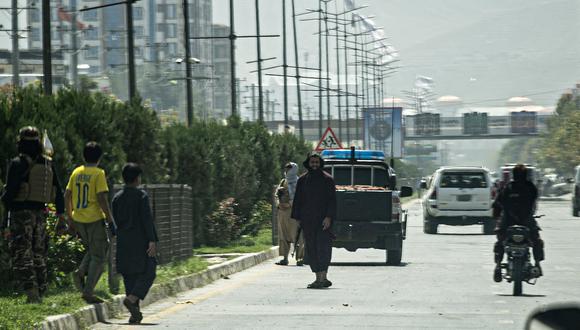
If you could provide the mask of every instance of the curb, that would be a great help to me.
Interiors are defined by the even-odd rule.
[[[194,288],[206,285],[219,279],[255,266],[265,261],[278,256],[278,247],[272,247],[270,250],[243,256],[225,262],[221,264],[210,266],[202,272],[176,278],[167,283],[154,285],[148,294],[145,300],[141,302],[141,306],[146,306],[160,300],[174,296],[178,293],[190,290]],[[123,300],[126,295],[116,295],[112,299],[101,304],[90,305],[82,308],[73,313],[51,316],[47,317],[42,323],[37,326],[37,329],[48,330],[58,330],[79,329],[86,328],[96,323],[105,321],[124,312]]]

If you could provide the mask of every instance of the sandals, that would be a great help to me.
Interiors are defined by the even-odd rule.
[[[284,260],[281,260],[277,262],[276,261],[276,265],[285,266],[287,266],[289,263],[287,259],[282,259]]]
[[[307,286],[308,289],[321,289],[328,288],[332,286],[332,282],[326,279],[322,281],[315,281]]]
[[[321,289],[325,288],[325,283],[323,282],[315,281],[309,284],[308,284],[307,288],[310,289]]]

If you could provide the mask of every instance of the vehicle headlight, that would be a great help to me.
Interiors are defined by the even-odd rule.
[[[520,243],[524,241],[524,235],[512,235],[512,240],[517,243]]]

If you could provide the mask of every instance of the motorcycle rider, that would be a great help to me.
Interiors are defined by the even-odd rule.
[[[532,245],[535,264],[540,277],[542,274],[540,263],[544,258],[544,243],[539,234],[540,229],[534,216],[538,195],[538,189],[532,182],[527,179],[528,173],[526,166],[522,164],[517,164],[513,170],[513,181],[509,182],[499,193],[493,205],[494,211],[494,216],[499,217],[496,228],[497,240],[494,247],[495,259],[496,265],[493,278],[495,282],[501,282],[502,278],[501,273],[501,264],[504,253],[504,247],[503,242],[505,241],[507,229],[511,226],[516,225],[526,226],[530,231],[530,238]]]

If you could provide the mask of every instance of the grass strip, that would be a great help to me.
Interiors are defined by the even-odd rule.
[[[194,255],[213,254],[242,253],[257,253],[272,248],[272,231],[270,228],[266,228],[259,231],[258,235],[254,237],[250,236],[243,237],[239,240],[227,246],[221,247],[212,247],[204,246],[194,249]]]

